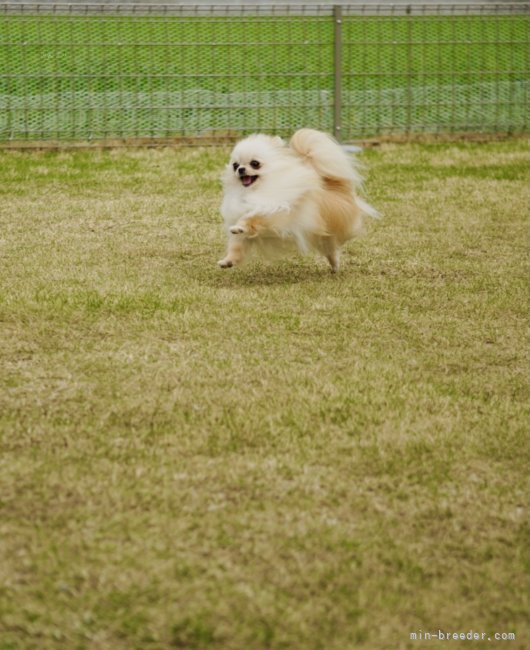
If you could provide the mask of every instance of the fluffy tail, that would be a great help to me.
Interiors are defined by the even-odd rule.
[[[307,159],[316,170],[322,178],[335,181],[351,183],[353,189],[360,187],[363,179],[359,172],[356,164],[333,138],[325,133],[316,130],[304,128],[297,131],[291,138],[289,145],[298,155]]]
[[[346,152],[332,137],[325,133],[311,129],[305,128],[297,131],[292,137],[288,146],[300,156],[308,160],[321,177],[332,184],[338,183],[349,188],[354,195],[355,201],[362,213],[373,218],[379,218],[380,214],[366,202],[357,196],[357,191],[361,190],[363,179],[359,171],[357,160]]]

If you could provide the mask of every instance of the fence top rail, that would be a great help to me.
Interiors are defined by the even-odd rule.
[[[343,16],[365,16],[450,15],[458,16],[473,15],[501,15],[530,14],[530,2],[515,1],[511,2],[502,1],[470,2],[459,0],[448,2],[354,2],[316,3],[292,2],[288,3],[262,2],[258,4],[233,2],[207,4],[203,2],[191,3],[163,3],[146,1],[142,2],[121,2],[114,0],[95,2],[56,2],[50,0],[31,1],[0,2],[0,13],[25,15],[42,14],[60,14],[146,15],[209,16],[305,16],[332,16],[334,5],[340,5]]]

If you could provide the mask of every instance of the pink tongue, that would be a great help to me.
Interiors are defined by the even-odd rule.
[[[247,175],[242,177],[242,182],[244,186],[247,186],[251,184],[252,183],[252,179],[251,177]]]

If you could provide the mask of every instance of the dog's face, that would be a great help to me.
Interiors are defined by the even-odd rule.
[[[225,175],[226,179],[244,188],[248,188],[259,184],[261,178],[269,173],[279,150],[284,149],[284,141],[280,138],[260,134],[250,136],[237,144],[232,153]]]
[[[253,158],[252,160],[239,162],[235,160],[232,164],[232,168],[243,186],[247,187],[253,184],[259,178],[259,171],[263,163]]]

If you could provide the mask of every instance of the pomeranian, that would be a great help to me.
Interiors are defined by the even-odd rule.
[[[221,209],[228,237],[227,254],[218,264],[223,269],[241,264],[254,244],[260,243],[275,248],[282,247],[282,242],[294,241],[301,251],[316,250],[326,257],[333,273],[338,271],[340,248],[347,241],[360,233],[364,215],[378,218],[379,213],[358,196],[362,181],[356,161],[330,136],[320,131],[304,128],[294,134],[287,146],[281,138],[256,133],[236,144],[222,178],[224,193]]]

